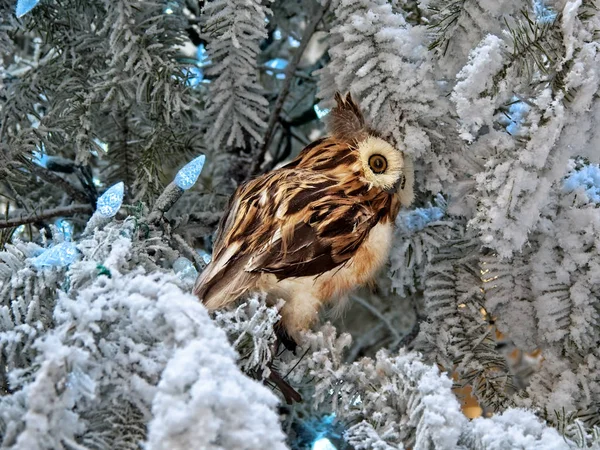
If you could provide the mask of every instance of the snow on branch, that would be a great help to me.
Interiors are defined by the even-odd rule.
[[[182,290],[182,282],[173,275],[158,271],[145,275],[143,267],[130,260],[140,247],[131,240],[132,222],[127,222],[124,227],[109,225],[106,230],[98,230],[79,245],[84,257],[66,272],[72,288],[58,293],[54,304],[48,304],[51,294],[40,301],[52,310],[53,326],[33,338],[25,352],[30,364],[22,361],[8,373],[9,391],[0,398],[2,441],[3,446],[32,449],[59,448],[65,443],[74,448],[135,448],[146,439],[148,448],[184,449],[200,440],[215,449],[285,449],[284,438],[275,409],[278,399],[267,388],[245,376],[236,365],[237,354],[228,342],[226,334],[211,321],[205,309],[194,296]],[[9,347],[19,336],[6,329],[0,335],[0,342]],[[127,431],[126,438],[114,424],[122,424]]]
[[[432,77],[432,68],[427,51],[424,29],[408,25],[402,15],[394,12],[391,5],[386,0],[361,0],[353,2],[340,2],[334,9],[335,21],[331,31],[329,55],[331,59],[330,63],[320,71],[319,96],[326,106],[331,104],[335,91],[349,91],[361,99],[361,105],[377,125],[378,130],[395,141],[401,149],[420,156],[430,145],[427,135],[414,127],[414,121],[443,113],[443,106],[438,102],[437,88]],[[433,104],[442,108],[434,112]]]
[[[309,375],[313,378],[315,406],[327,406],[335,412],[336,420],[346,425],[345,439],[358,449],[372,449],[388,450],[394,448],[469,450],[516,448],[552,449],[563,450],[576,448],[577,443],[560,435],[557,430],[547,425],[530,411],[518,408],[509,408],[503,413],[487,418],[483,417],[470,421],[463,415],[458,401],[452,390],[453,381],[436,366],[425,363],[419,353],[402,351],[394,355],[380,350],[374,358],[363,358],[352,363],[344,364],[340,353],[349,343],[349,336],[337,336],[331,325],[325,325],[318,331],[309,335],[304,350],[309,352],[302,359],[292,358],[286,364],[293,368],[291,378],[300,378]]]
[[[205,124],[209,127],[204,140],[216,149],[224,144],[230,147],[246,147],[248,137],[260,143],[266,124],[268,102],[265,98],[257,78],[257,58],[260,40],[266,37],[265,23],[270,10],[258,0],[219,0],[206,3],[204,13],[207,17],[204,29],[209,41],[207,51],[213,64],[206,71],[207,75],[216,77],[210,84]]]
[[[487,33],[500,34],[506,22],[512,20],[512,16],[518,9],[523,7],[523,3],[515,0],[488,1],[460,0],[427,0],[419,3],[425,8],[430,21],[429,27],[434,36],[428,47],[437,53],[440,59],[440,70],[445,76],[453,77],[467,61],[468,54],[474,42],[482,40]]]
[[[477,209],[471,223],[480,230],[483,243],[494,250],[502,257],[510,257],[513,253],[522,249],[540,219],[541,210],[552,200],[551,192],[567,170],[568,159],[576,154],[589,155],[592,138],[587,111],[594,110],[595,97],[600,81],[597,72],[597,45],[587,41],[593,28],[597,23],[597,15],[577,14],[585,7],[570,3],[565,5],[559,19],[543,26],[550,28],[553,56],[541,60],[530,70],[521,70],[514,64],[516,47],[511,56],[497,38],[489,35],[472,52],[468,63],[458,75],[458,81],[453,90],[452,99],[457,108],[464,138],[470,142],[475,139],[474,132],[486,127],[471,147],[471,151],[482,159],[482,170],[474,175],[478,198]],[[505,129],[498,127],[499,117],[504,115],[500,106],[509,102],[527,104],[526,113],[516,126]],[[492,86],[484,77],[469,75],[479,71],[478,66],[485,67],[488,77],[496,78]],[[536,30],[538,25],[528,16],[524,27]],[[515,46],[523,44],[519,37],[513,33],[510,38]],[[533,42],[531,46],[542,46],[543,42]],[[560,86],[553,82],[560,78]],[[516,94],[510,99],[511,92]]]

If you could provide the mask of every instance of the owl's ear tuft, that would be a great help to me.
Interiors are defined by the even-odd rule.
[[[364,117],[358,105],[354,100],[349,92],[344,96],[340,93],[336,91],[334,98],[337,104],[332,110],[329,116],[328,123],[328,127],[331,133],[334,137],[347,142],[359,141],[366,138],[367,132],[365,125]]]

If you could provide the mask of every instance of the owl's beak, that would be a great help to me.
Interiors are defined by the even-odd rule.
[[[400,176],[398,180],[391,188],[385,189],[386,192],[390,194],[393,194],[398,193],[404,183],[404,176]]]

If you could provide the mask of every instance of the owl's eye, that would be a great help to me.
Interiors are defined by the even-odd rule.
[[[369,165],[373,172],[377,174],[380,174],[384,172],[387,168],[387,161],[382,155],[376,154],[377,155],[372,155],[369,159]]]

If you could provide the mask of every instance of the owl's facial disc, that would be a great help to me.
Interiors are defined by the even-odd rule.
[[[364,175],[367,181],[377,188],[390,192],[397,192],[401,187],[405,178],[403,173],[404,165],[404,160],[401,152],[397,150],[387,142],[382,139],[371,136],[359,143],[357,150],[359,153]]]

